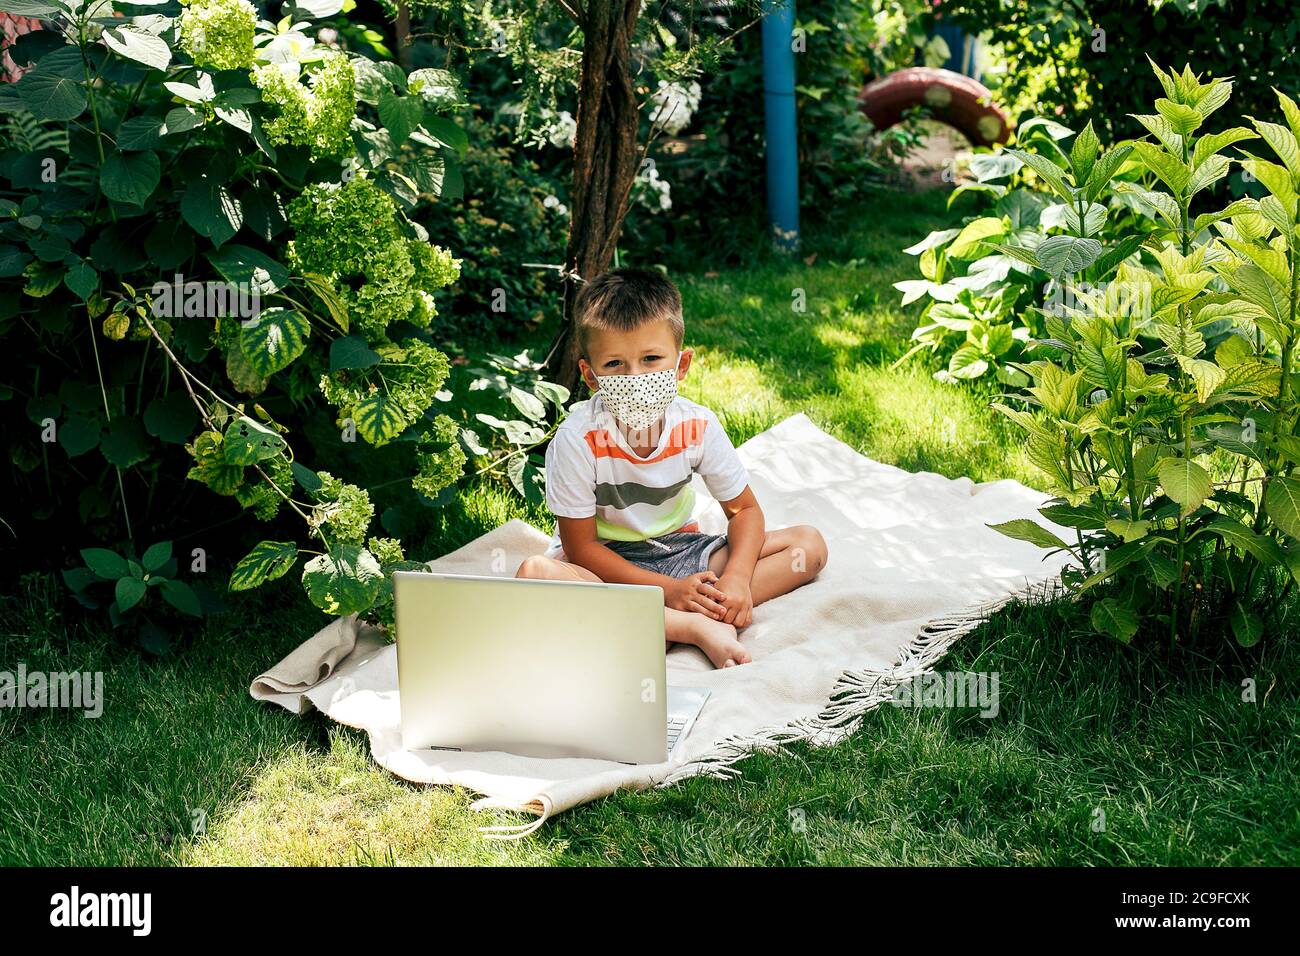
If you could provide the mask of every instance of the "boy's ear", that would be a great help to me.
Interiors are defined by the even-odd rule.
[[[694,354],[693,349],[688,348],[682,350],[682,354],[677,369],[677,380],[682,381],[690,367]]]
[[[578,364],[580,373],[584,381],[593,393],[599,390],[599,384],[596,379],[594,373],[586,359],[579,357]]]

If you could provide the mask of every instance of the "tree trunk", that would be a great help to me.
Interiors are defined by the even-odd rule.
[[[411,58],[410,15],[408,3],[403,0],[398,5],[395,26],[396,50],[399,65],[406,71],[411,70]]]
[[[637,162],[638,105],[630,69],[631,42],[641,0],[588,0],[579,21],[584,36],[574,156],[574,173],[570,211],[571,220],[565,259],[563,318],[546,360],[547,376],[577,396],[582,384],[577,365],[577,343],[573,331],[574,301],[581,284],[608,270],[627,210]]]

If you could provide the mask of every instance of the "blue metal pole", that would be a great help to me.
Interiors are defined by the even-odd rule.
[[[769,220],[774,240],[779,247],[792,250],[798,248],[799,236],[798,159],[795,97],[795,56],[793,48],[794,0],[780,0],[761,18],[766,142],[767,197]]]

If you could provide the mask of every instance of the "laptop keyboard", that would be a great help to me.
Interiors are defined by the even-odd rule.
[[[671,753],[679,739],[687,723],[687,719],[669,716],[667,727],[667,750]]]

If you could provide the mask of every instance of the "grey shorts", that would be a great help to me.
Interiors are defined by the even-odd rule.
[[[727,536],[693,532],[672,532],[665,535],[640,541],[626,541],[606,540],[601,543],[628,561],[644,569],[670,577],[679,579],[707,570],[710,557],[719,548],[727,544]]]

